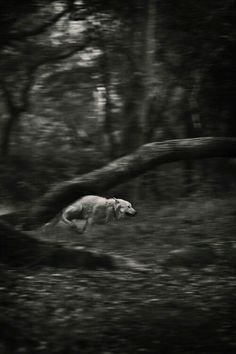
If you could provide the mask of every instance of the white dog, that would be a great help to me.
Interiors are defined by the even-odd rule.
[[[122,219],[126,216],[133,216],[136,214],[136,210],[132,207],[131,203],[125,200],[113,198],[107,199],[103,197],[91,195],[83,197],[67,207],[63,210],[60,219],[65,223],[80,233],[82,233],[90,226],[94,224],[105,224],[111,221],[116,220]],[[85,221],[83,226],[81,229],[81,221]]]

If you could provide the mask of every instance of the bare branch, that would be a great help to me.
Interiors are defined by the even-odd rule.
[[[14,102],[13,96],[11,92],[2,78],[1,78],[0,82],[0,86],[2,90],[4,97],[6,103],[10,112],[14,115],[17,112],[15,111],[22,112],[26,111],[29,105],[29,93],[33,85],[37,70],[42,66],[47,64],[54,63],[61,60],[64,60],[70,57],[86,48],[88,44],[89,40],[82,43],[69,48],[62,53],[58,53],[53,52],[48,56],[40,59],[36,62],[31,64],[28,68],[26,75],[26,81],[22,89],[20,97],[21,99],[18,105]]]
[[[23,39],[27,37],[30,37],[42,34],[44,32],[50,27],[54,25],[57,22],[66,14],[69,12],[69,8],[68,5],[65,9],[51,18],[45,23],[39,25],[39,26],[32,29],[30,29],[18,32],[11,32],[8,37],[10,41],[13,40],[19,40]]]
[[[84,43],[82,43],[74,46],[70,48],[62,53],[55,53],[55,52],[48,56],[38,61],[38,63],[34,64],[38,67],[47,64],[53,63],[57,61],[63,60],[69,58],[75,54],[85,49],[88,45],[89,40]]]

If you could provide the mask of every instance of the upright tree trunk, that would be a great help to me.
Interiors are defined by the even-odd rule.
[[[13,130],[20,117],[20,115],[19,113],[15,113],[15,114],[9,117],[6,121],[4,125],[2,130],[1,145],[1,153],[3,157],[6,157],[8,155],[10,144],[10,142]]]
[[[109,65],[109,55],[108,48],[105,47],[104,43],[102,43],[103,47],[103,53],[101,61],[102,78],[105,91],[105,101],[104,124],[104,132],[107,138],[108,146],[108,158],[111,160],[115,158],[119,155],[117,149],[113,134],[112,119],[112,110],[111,87],[111,76],[110,71],[111,69]]]
[[[15,125],[20,119],[22,113],[26,112],[30,105],[29,94],[33,84],[34,80],[34,76],[38,66],[33,66],[28,69],[27,75],[27,79],[25,83],[22,87],[20,93],[19,102],[17,102],[13,92],[9,88],[7,84],[4,80],[1,80],[0,84],[2,91],[8,116],[3,127],[1,139],[1,152],[3,156],[7,156],[9,149],[11,136]]]
[[[124,102],[124,109],[123,113],[124,121],[123,139],[124,153],[132,152],[133,150],[149,140],[153,131],[149,117],[150,106],[152,99],[156,44],[155,34],[156,22],[156,4],[155,0],[149,0],[145,7],[145,12],[144,16],[141,20],[133,19],[132,26],[132,32],[130,35],[130,50],[128,58],[129,62],[129,71],[130,79],[126,91],[127,93]]]
[[[127,38],[128,47],[126,53],[126,61],[127,65],[125,74],[123,80],[125,84],[123,89],[124,93],[122,119],[123,117],[123,137],[122,145],[123,149],[122,154],[124,155],[133,151],[138,147],[143,144],[143,132],[140,117],[140,109],[143,98],[143,72],[144,58],[143,35],[143,31],[145,19],[134,15],[130,20],[129,27],[129,32]]]
[[[151,106],[153,95],[153,88],[154,84],[153,80],[155,76],[155,71],[154,67],[155,63],[156,45],[156,0],[148,0],[146,16],[146,25],[144,37],[144,53],[143,86],[143,97],[141,102],[140,113],[140,124],[142,128],[143,134],[144,143],[150,141],[153,132],[152,121],[150,116]]]
[[[202,123],[200,115],[199,103],[200,87],[201,76],[199,72],[195,71],[193,75],[192,81],[190,89],[186,91],[187,96],[186,99],[186,110],[184,119],[185,129],[185,138],[194,138],[202,136]],[[194,165],[195,165],[193,160],[187,160],[184,162],[185,188],[186,194],[191,194],[194,190]],[[204,162],[201,163],[204,164]]]
[[[8,154],[9,150],[11,136],[14,128],[16,124],[19,120],[22,112],[22,109],[15,104],[14,101],[13,97],[9,90],[4,82],[1,82],[1,86],[3,95],[5,101],[6,111],[8,112],[8,116],[3,124],[3,128],[2,129],[0,147],[2,156],[4,157]]]
[[[144,32],[144,51],[143,74],[143,78],[142,82],[143,88],[143,95],[142,99],[140,103],[140,125],[142,129],[143,139],[143,144],[151,141],[154,132],[154,128],[153,119],[154,112],[152,112],[153,108],[154,95],[155,65],[156,43],[156,0],[148,0],[147,3]],[[140,191],[145,195],[150,193],[149,185],[156,185],[156,172],[152,171],[151,173],[148,173],[143,176],[140,181],[141,185]]]
[[[132,77],[129,80],[129,82],[126,88],[127,93],[126,94],[123,111],[124,126],[123,129],[123,140],[122,144],[123,148],[122,155],[124,155],[131,152],[142,144],[143,140],[143,134],[141,126],[140,127],[139,112],[140,101],[142,97],[140,93],[142,89],[140,73],[136,72],[131,74]]]

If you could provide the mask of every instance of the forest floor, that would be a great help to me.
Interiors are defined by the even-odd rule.
[[[147,267],[145,272],[134,268],[109,270],[101,268],[94,270],[83,268],[76,269],[44,267],[38,269],[31,266],[15,269],[5,265],[0,266],[2,277],[0,289],[0,354],[32,354],[36,353],[47,354],[56,353],[79,354],[101,353],[106,354],[162,353],[185,354],[227,354],[236,352],[236,280],[235,276],[236,260],[236,207],[236,200],[229,196],[222,198],[200,198],[184,199],[164,206],[154,202],[137,207],[138,217],[96,229],[86,241],[84,236],[75,235],[59,225],[49,231],[38,231],[37,236],[42,239],[46,238],[75,247],[83,245],[84,240],[89,249],[126,257]]]

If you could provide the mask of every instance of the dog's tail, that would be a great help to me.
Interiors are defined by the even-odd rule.
[[[61,213],[60,217],[63,222],[68,225],[72,226],[73,224],[66,216],[66,215],[65,211]]]
[[[43,226],[47,227],[54,226],[60,221],[62,217],[62,213],[61,212],[59,213],[52,219],[50,221]]]

